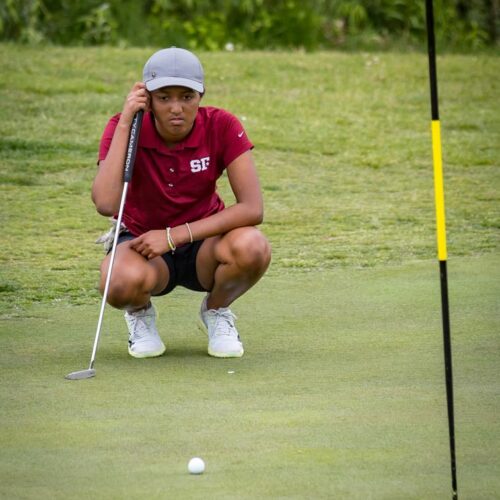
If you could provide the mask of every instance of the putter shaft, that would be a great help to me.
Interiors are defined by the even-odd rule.
[[[142,124],[143,112],[141,109],[135,116],[132,123],[126,155],[124,169],[124,184],[115,229],[112,248],[101,305],[99,317],[92,351],[89,367],[88,369],[69,373],[65,378],[69,380],[77,380],[94,377],[95,375],[94,365],[98,346],[107,299],[115,257],[116,251],[127,193],[129,183],[132,177],[133,170],[137,148],[139,134]]]

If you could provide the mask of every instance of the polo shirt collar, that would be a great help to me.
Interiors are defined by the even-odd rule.
[[[168,148],[159,134],[156,129],[152,112],[146,113],[144,117],[140,137],[140,146],[146,148],[155,149],[162,152],[170,152],[176,150],[181,150],[185,148],[196,148],[200,145],[202,140],[203,118],[199,111],[198,111],[193,128],[188,136],[184,140],[177,144],[172,148]]]

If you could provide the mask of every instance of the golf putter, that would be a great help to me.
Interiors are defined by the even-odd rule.
[[[103,319],[111,277],[119,235],[123,213],[129,182],[131,181],[135,160],[139,135],[142,123],[143,115],[143,111],[139,110],[134,117],[131,127],[124,167],[124,184],[117,219],[110,260],[100,311],[90,363],[88,369],[69,373],[64,377],[69,380],[79,380],[94,377],[96,373],[94,367],[96,355]]]

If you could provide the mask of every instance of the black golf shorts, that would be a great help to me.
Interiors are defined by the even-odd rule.
[[[201,240],[178,247],[173,254],[169,252],[162,255],[163,259],[167,265],[169,272],[169,281],[164,290],[158,293],[154,296],[160,296],[168,294],[177,286],[181,286],[194,291],[206,291],[200,283],[197,276],[196,267],[196,260],[197,254],[204,240]],[[135,238],[130,232],[123,232],[118,239],[118,244],[131,240]]]

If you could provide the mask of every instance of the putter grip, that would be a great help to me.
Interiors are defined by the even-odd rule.
[[[131,182],[132,177],[136,154],[139,136],[141,128],[144,111],[140,109],[135,115],[131,127],[125,161],[124,170],[124,182]]]

